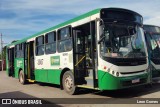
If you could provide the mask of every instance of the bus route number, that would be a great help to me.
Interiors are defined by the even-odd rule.
[[[39,65],[43,65],[43,59],[38,59],[37,62],[38,60],[37,64]]]

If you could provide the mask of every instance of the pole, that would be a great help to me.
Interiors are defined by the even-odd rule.
[[[2,32],[1,35],[1,66],[2,68],[1,68],[3,72],[3,46],[2,36]]]

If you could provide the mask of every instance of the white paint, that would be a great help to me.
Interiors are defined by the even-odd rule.
[[[11,46],[8,47],[11,48],[15,47],[15,45],[11,45]]]

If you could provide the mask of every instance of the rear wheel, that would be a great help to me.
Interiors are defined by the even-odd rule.
[[[22,70],[20,70],[19,75],[19,82],[24,85],[26,82],[25,76]]]
[[[70,71],[68,71],[64,73],[62,81],[64,90],[69,94],[72,95],[76,93],[76,86],[74,84],[74,77],[72,72]]]

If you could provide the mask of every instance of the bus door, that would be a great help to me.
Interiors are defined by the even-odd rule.
[[[15,75],[14,68],[14,48],[10,48],[9,50],[8,48],[8,66],[9,70],[8,68],[9,74],[9,76],[14,76]]]
[[[74,67],[74,71],[75,85],[86,85],[93,88],[96,88],[97,86],[96,72],[97,72],[96,68],[96,64],[95,61],[97,61],[96,52],[96,46],[95,42],[96,38],[95,27],[95,22],[92,22],[73,28],[73,53]]]
[[[26,43],[25,48],[25,71],[27,75],[27,78],[30,79],[34,80],[35,79],[34,72],[34,41],[29,41],[31,42]]]

